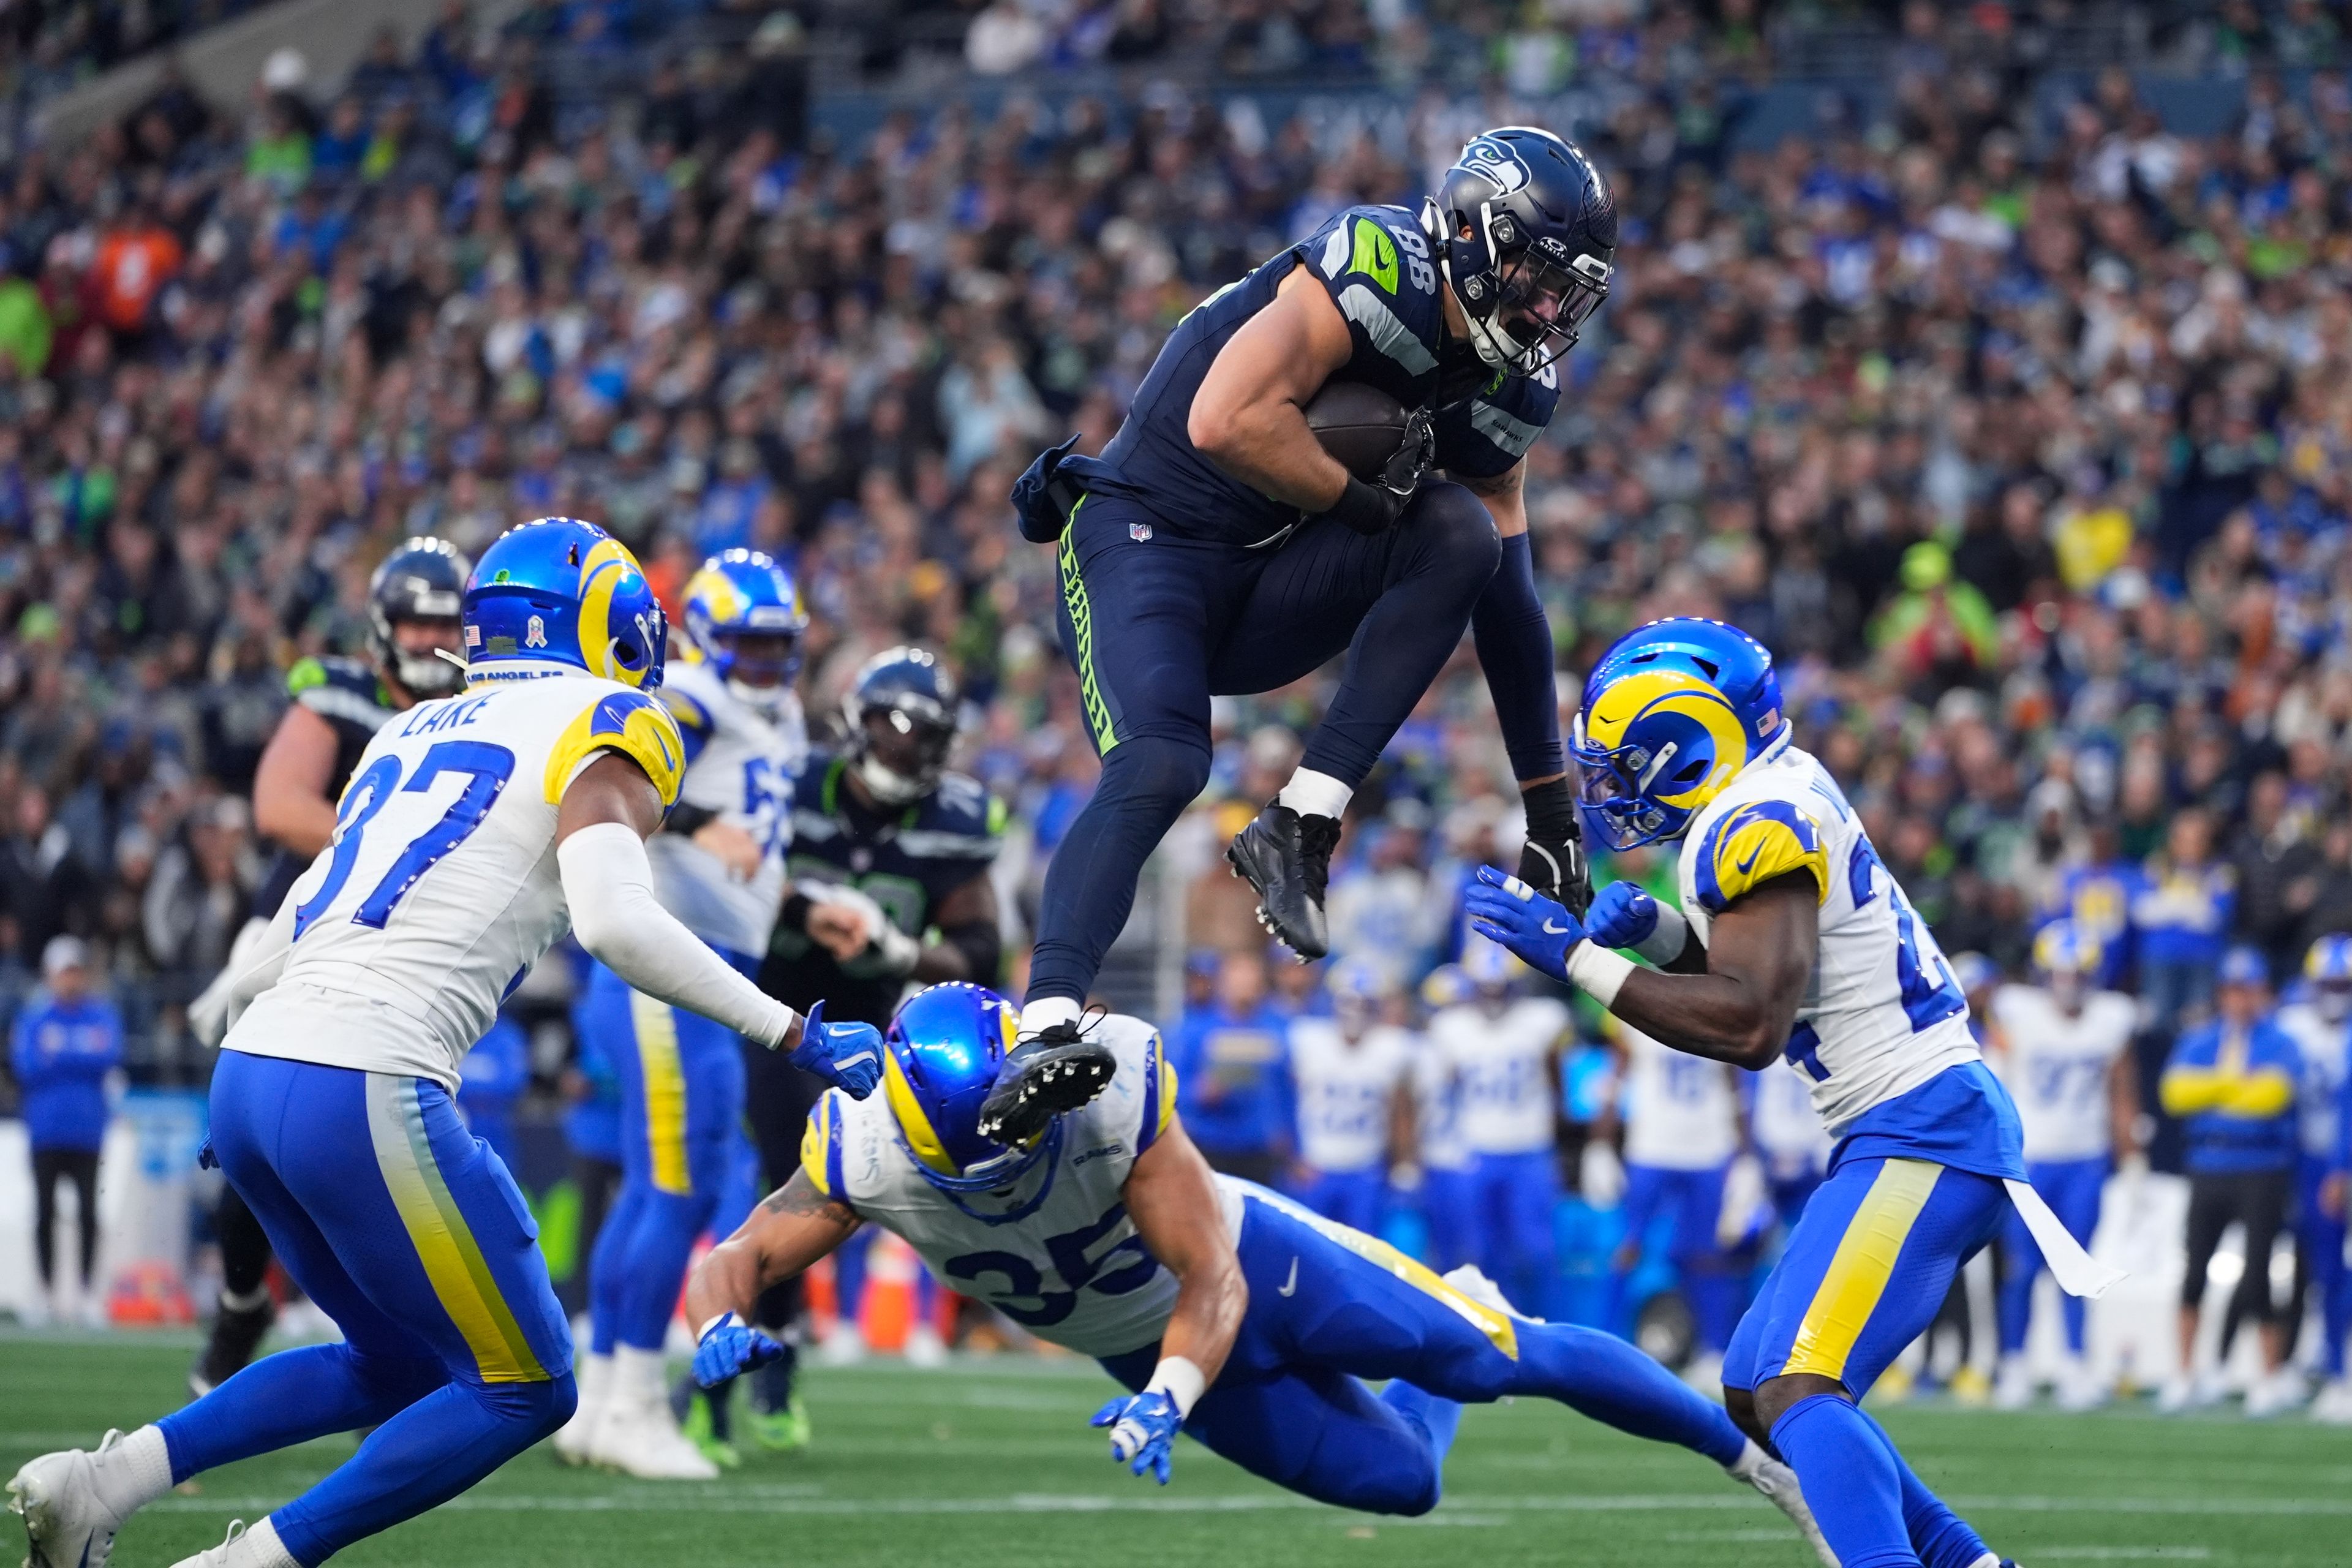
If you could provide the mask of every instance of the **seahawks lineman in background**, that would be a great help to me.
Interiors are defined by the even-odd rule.
[[[2116,1277],[2090,1259],[2029,1184],[2015,1106],[1980,1058],[1965,997],[1930,932],[1884,867],[1838,783],[1794,742],[1769,652],[1723,622],[1679,616],[1635,627],[1606,649],[1587,678],[1573,745],[1587,832],[1612,851],[1679,840],[1678,910],[1622,880],[1600,889],[1586,918],[1490,868],[1467,896],[1474,924],[1544,973],[1573,984],[1618,1017],[1677,1050],[1755,1069],[1783,1057],[1803,1068],[1838,1148],[1830,1173],[1798,1221],[1772,1273],[1734,1334],[1723,1373],[1727,1405],[1746,1430],[1790,1462],[1836,1557],[1851,1568],[1995,1568],[1997,1555],[1911,1472],[1860,1400],[1934,1316],[1960,1265],[1991,1239],[2014,1205],[2070,1294],[2097,1294]]]
[[[278,847],[269,869],[255,895],[253,916],[215,986],[228,984],[295,880],[333,837],[337,801],[361,754],[386,721],[422,700],[453,694],[463,682],[458,606],[471,564],[450,543],[436,538],[416,535],[403,542],[374,570],[368,587],[369,641],[366,658],[305,658],[288,675],[289,703],[258,763],[252,802],[256,830]],[[265,1279],[272,1258],[267,1236],[233,1185],[224,1183],[215,1219],[224,1282],[206,1342],[189,1373],[191,1394],[201,1396],[247,1365],[277,1315]]]
[[[1213,1174],[1185,1131],[1159,1031],[1134,1016],[1103,1016],[1088,1030],[1116,1063],[1110,1084],[1086,1108],[1055,1118],[1030,1145],[1011,1148],[981,1136],[976,1121],[1017,1027],[1010,1003],[979,987],[948,984],[908,1000],[887,1035],[884,1091],[861,1103],[829,1091],[809,1121],[799,1171],[696,1268],[685,1305],[699,1327],[696,1375],[718,1382],[777,1353],[778,1345],[742,1321],[760,1293],[815,1263],[868,1221],[898,1234],[941,1275],[1051,1342],[1093,1358],[1127,1390],[1095,1415],[1115,1460],[1169,1483],[1179,1429],[1248,1471],[1312,1500],[1373,1512],[1420,1515],[1435,1506],[1463,1405],[1513,1395],[1552,1398],[1620,1430],[1703,1454],[1779,1505],[1822,1552],[1793,1479],[1706,1399],[1633,1347],[1601,1331],[1522,1318],[1475,1268],[1441,1278],[1387,1245],[1245,1182]],[[1390,1380],[1377,1395],[1360,1380]]]
[[[2346,1338],[2352,1333],[2352,1277],[2346,1269],[2347,1150],[2352,1150],[2352,1126],[2347,1126],[2347,1102],[2352,1100],[2352,1073],[2347,1073],[2347,1039],[2352,1039],[2352,936],[2333,932],[2317,939],[2305,956],[2305,996],[2281,1008],[2276,1021],[2295,1043],[2304,1068],[2296,1094],[2300,1153],[2296,1195],[2297,1273],[2286,1321],[2290,1338],[2299,1331],[2308,1294],[2316,1291],[2323,1341],[2316,1364],[2327,1384],[2313,1408],[2314,1418],[2352,1425],[2352,1381],[2346,1380]]]
[[[795,884],[759,978],[763,989],[793,1006],[823,997],[832,1016],[887,1026],[909,988],[945,980],[994,983],[1002,961],[998,903],[989,874],[1002,842],[1004,809],[977,781],[946,767],[959,728],[960,694],[950,673],[926,649],[903,646],[876,654],[858,672],[843,701],[844,739],[837,750],[814,752],[794,789],[791,868]],[[750,1121],[769,1184],[782,1186],[798,1165],[802,1133],[821,1083],[763,1055],[750,1057]],[[754,1421],[803,1423],[790,1400],[790,1355],[752,1381]],[[865,1249],[858,1245],[837,1258],[844,1332],[854,1336]],[[800,1315],[801,1289],[795,1279],[761,1305],[759,1323],[782,1332]],[[933,1346],[926,1320],[912,1348],[920,1354]]]
[[[1466,1203],[1471,1257],[1515,1300],[1539,1308],[1557,1272],[1553,1215],[1561,1194],[1556,1145],[1560,1100],[1559,1059],[1570,1039],[1573,1022],[1565,1005],[1555,998],[1520,995],[1517,961],[1486,936],[1466,935],[1460,967],[1470,992],[1468,998],[1434,1015],[1428,1025],[1431,1045],[1454,1082],[1459,1133],[1471,1157]]]
[[[1026,537],[1060,543],[1063,644],[1077,673],[1102,779],[1048,866],[1016,1065],[988,1113],[991,1128],[1018,1138],[1088,1092],[1109,1064],[1084,1045],[1077,1020],[1106,950],[1126,924],[1144,860],[1210,776],[1210,697],[1278,689],[1346,652],[1343,676],[1297,773],[1231,846],[1227,857],[1259,893],[1261,919],[1304,959],[1326,953],[1325,885],[1348,800],[1470,629],[1528,816],[1522,878],[1581,909],[1586,885],[1559,728],[1551,635],[1534,580],[1522,490],[1524,458],[1558,406],[1558,362],[1607,296],[1619,221],[1606,184],[1583,153],[1548,131],[1507,126],[1473,139],[1423,207],[1354,206],[1201,304],[1171,333],[1100,459],[1069,456],[1068,442],[1040,458],[1013,491]],[[1329,383],[1368,383],[1410,411],[1406,442],[1376,483],[1354,477],[1312,435],[1304,410]]]
[[[1366,959],[1348,959],[1335,965],[1328,982],[1333,1009],[1329,1016],[1300,1015],[1288,1026],[1286,1046],[1296,1104],[1297,1150],[1303,1168],[1295,1194],[1314,1212],[1357,1230],[1377,1233],[1391,1168],[1411,1161],[1413,1147],[1412,1100],[1408,1084],[1416,1047],[1409,1033],[1381,1017],[1394,991],[1381,966]]]
[[[693,1246],[710,1223],[741,1140],[746,1059],[740,1037],[724,1026],[635,992],[608,966],[592,963],[578,1021],[614,1071],[621,1091],[623,1184],[597,1239],[591,1262],[591,1352],[579,1368],[580,1407],[554,1442],[560,1458],[605,1466],[642,1479],[712,1479],[718,1467],[680,1433],[670,1406],[661,1347]],[[739,548],[707,560],[684,587],[683,621],[659,693],[684,741],[686,767],[678,801],[646,847],[663,907],[747,977],[757,973],[784,893],[793,785],[807,756],[805,728],[793,684],[808,618],[792,576],[766,554]]]
[[[2072,919],[2047,924],[2035,937],[2032,953],[2042,984],[2001,984],[1990,998],[1992,1059],[2018,1106],[2029,1180],[2076,1240],[2087,1246],[2097,1226],[2105,1184],[2118,1163],[2137,1156],[2137,1068],[2131,1048],[2137,1005],[2120,993],[2095,988],[2104,958],[2100,944]],[[2003,1275],[1998,1302],[2001,1359],[1994,1398],[2000,1408],[2020,1409],[2032,1401],[2036,1384],[2024,1356],[2033,1293],[2043,1267],[2041,1248],[2018,1215],[2010,1215],[2001,1239]],[[2085,1359],[2086,1303],[2063,1295],[2067,1361],[2056,1386],[2062,1408],[2091,1409],[2105,1398]]]
[[[467,686],[381,729],[342,797],[333,845],[299,879],[226,997],[231,1019],[210,1088],[209,1149],[257,1215],[290,1274],[341,1327],[342,1339],[267,1356],[185,1408],[99,1447],[37,1458],[9,1483],[38,1564],[103,1568],[124,1520],[200,1471],[367,1426],[370,1438],[308,1491],[180,1568],[314,1568],[337,1552],[450,1500],[563,1424],[577,1403],[570,1336],[521,1195],[502,1162],[464,1130],[453,1103],[458,1061],[492,1022],[500,995],[565,931],[642,993],[716,1019],[863,1096],[879,1081],[879,1035],[780,1005],[663,909],[645,847],[680,790],[685,744],[659,700],[667,627],[660,604],[626,547],[589,523],[547,518],[512,529],[490,547],[462,595]]]

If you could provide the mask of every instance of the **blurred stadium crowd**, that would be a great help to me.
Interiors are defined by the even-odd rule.
[[[1055,637],[1049,555],[1015,542],[1004,493],[1034,448],[1073,428],[1098,449],[1169,327],[1201,297],[1352,201],[1412,202],[1470,133],[1576,81],[1598,110],[1573,131],[1610,174],[1629,227],[1608,310],[1571,359],[1561,416],[1529,456],[1528,506],[1568,700],[1593,648],[1649,616],[1719,615],[1777,652],[1801,741],[1837,773],[1941,942],[2020,973],[2039,921],[2071,914],[2142,998],[2148,1080],[2239,941],[2286,974],[2318,935],[2352,927],[2352,89],[2337,6],[2233,3],[2194,36],[2213,61],[2247,73],[2244,110],[2222,135],[2176,134],[2118,70],[2044,114],[2024,21],[1999,7],[1906,6],[1885,48],[1892,110],[1749,151],[1732,138],[1745,92],[1773,79],[1773,33],[1746,3],[1489,6],[995,3],[971,15],[961,42],[978,69],[1203,49],[1234,73],[1320,62],[1444,86],[1386,118],[1269,120],[1253,103],[1139,84],[1124,96],[897,114],[854,145],[810,132],[807,30],[790,11],[715,13],[732,47],[684,58],[639,38],[662,11],[543,5],[492,34],[455,8],[410,52],[388,38],[330,93],[280,73],[237,114],[214,111],[177,79],[85,145],[24,149],[0,171],[0,963],[7,1006],[35,996],[51,939],[82,938],[142,1082],[203,1081],[180,1009],[220,966],[262,868],[244,797],[298,657],[360,646],[367,571],[404,534],[436,532],[471,553],[516,519],[555,512],[598,520],[633,545],[667,592],[709,552],[751,543],[793,561],[812,608],[809,710],[823,716],[860,659],[905,639],[940,648],[971,698],[962,763],[1013,807],[1003,877],[1017,974],[1022,910],[1095,769]],[[1331,891],[1337,955],[1367,958],[1400,998],[1457,952],[1452,880],[1514,833],[1509,777],[1466,646],[1358,801]],[[1318,682],[1218,705],[1219,767],[1168,851],[1204,1008],[1220,953],[1241,1007],[1264,954],[1246,896],[1211,852],[1285,773]],[[583,47],[626,92],[581,103]],[[1319,970],[1273,977],[1307,1006]]]

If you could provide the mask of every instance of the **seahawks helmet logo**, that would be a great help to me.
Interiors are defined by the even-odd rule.
[[[1493,184],[1498,196],[1507,196],[1526,188],[1531,179],[1531,170],[1515,149],[1492,136],[1481,135],[1468,142],[1456,167],[1484,178]]]

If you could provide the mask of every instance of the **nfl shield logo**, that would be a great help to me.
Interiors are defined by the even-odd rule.
[[[1129,526],[1129,532],[1131,540],[1139,542],[1149,542],[1153,536],[1153,530],[1150,524],[1142,522],[1131,522]]]

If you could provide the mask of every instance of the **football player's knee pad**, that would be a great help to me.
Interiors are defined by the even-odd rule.
[[[1099,791],[1117,791],[1116,797],[1132,805],[1155,805],[1164,808],[1171,818],[1192,803],[1207,784],[1213,756],[1204,742],[1142,734],[1120,741],[1104,758]]]
[[[1408,574],[1444,585],[1449,598],[1459,598],[1465,609],[1483,593],[1500,562],[1501,543],[1493,518],[1478,497],[1462,485],[1443,482],[1425,487],[1416,497],[1399,525],[1402,535],[1399,549],[1410,554],[1402,563]]]

